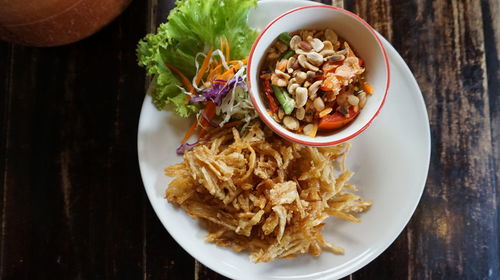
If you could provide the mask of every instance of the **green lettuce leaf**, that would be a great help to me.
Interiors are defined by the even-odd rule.
[[[168,104],[173,104],[177,113],[184,117],[188,116],[198,111],[197,106],[185,104],[185,95],[181,89],[182,84],[177,76],[166,67],[164,63],[169,63],[181,71],[190,81],[196,73],[195,61],[197,53],[201,52],[206,53],[212,46],[219,49],[221,37],[226,37],[229,43],[231,52],[231,59],[242,59],[248,56],[251,47],[257,35],[256,31],[248,27],[247,18],[249,10],[257,5],[256,0],[184,0],[176,2],[176,7],[171,12],[166,23],[159,25],[156,34],[149,34],[138,43],[137,52],[139,65],[145,67],[148,75],[156,76],[154,87],[152,91],[153,103],[158,109],[166,109]]]

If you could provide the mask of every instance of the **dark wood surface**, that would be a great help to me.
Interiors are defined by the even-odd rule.
[[[138,168],[136,142],[138,119],[145,90],[144,71],[136,66],[135,47],[138,40],[165,18],[173,4],[172,0],[136,0],[117,20],[90,38],[68,46],[53,48],[31,48],[0,42],[0,186],[1,190],[0,279],[225,279],[188,256],[168,234],[155,215],[144,192]],[[425,190],[418,208],[409,224],[394,243],[378,259],[345,279],[500,279],[499,255],[500,153],[500,5],[498,0],[466,1],[347,0],[333,2],[358,14],[369,22],[393,44],[411,68],[423,92],[429,114],[432,138],[431,166]]]

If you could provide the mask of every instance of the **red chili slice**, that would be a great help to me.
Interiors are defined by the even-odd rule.
[[[271,83],[269,79],[265,79],[262,83],[265,95],[267,99],[269,107],[272,113],[278,113],[279,108],[277,102],[277,101],[274,96],[274,92],[271,86]]]
[[[318,124],[319,129],[324,130],[329,130],[338,129],[344,126],[350,122],[358,115],[359,111],[355,112],[353,107],[352,105],[349,109],[349,117],[347,117],[342,114],[338,112],[336,112],[332,114],[327,115],[320,119],[319,126]]]

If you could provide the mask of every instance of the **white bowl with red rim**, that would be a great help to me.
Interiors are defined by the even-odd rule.
[[[383,106],[390,85],[390,74],[389,63],[386,52],[377,33],[371,26],[358,16],[350,12],[340,8],[324,5],[315,5],[293,9],[279,16],[268,24],[263,30],[254,43],[249,56],[247,78],[250,98],[260,117],[273,131],[285,139],[305,145],[314,146],[327,146],[339,144],[355,137],[369,127]],[[345,39],[354,50],[357,56],[363,59],[366,69],[365,73],[366,81],[374,88],[374,93],[368,97],[365,107],[360,112],[356,118],[343,128],[330,132],[324,132],[314,137],[298,134],[288,130],[272,118],[269,114],[259,78],[260,67],[265,58],[266,51],[282,32],[291,32],[302,29],[312,29],[320,30],[329,28],[337,33],[339,37]]]

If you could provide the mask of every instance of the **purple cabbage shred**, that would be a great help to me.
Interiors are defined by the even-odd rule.
[[[243,86],[244,84],[243,78],[238,76],[233,78],[226,82],[225,80],[215,80],[212,82],[216,82],[212,86],[201,91],[201,95],[191,97],[190,102],[191,104],[196,103],[208,101],[212,101],[216,106],[220,106],[222,104],[222,100],[234,87],[239,86]]]
[[[198,144],[198,141],[192,144],[186,143],[181,144],[176,150],[177,155],[183,155],[185,152],[190,151]]]

